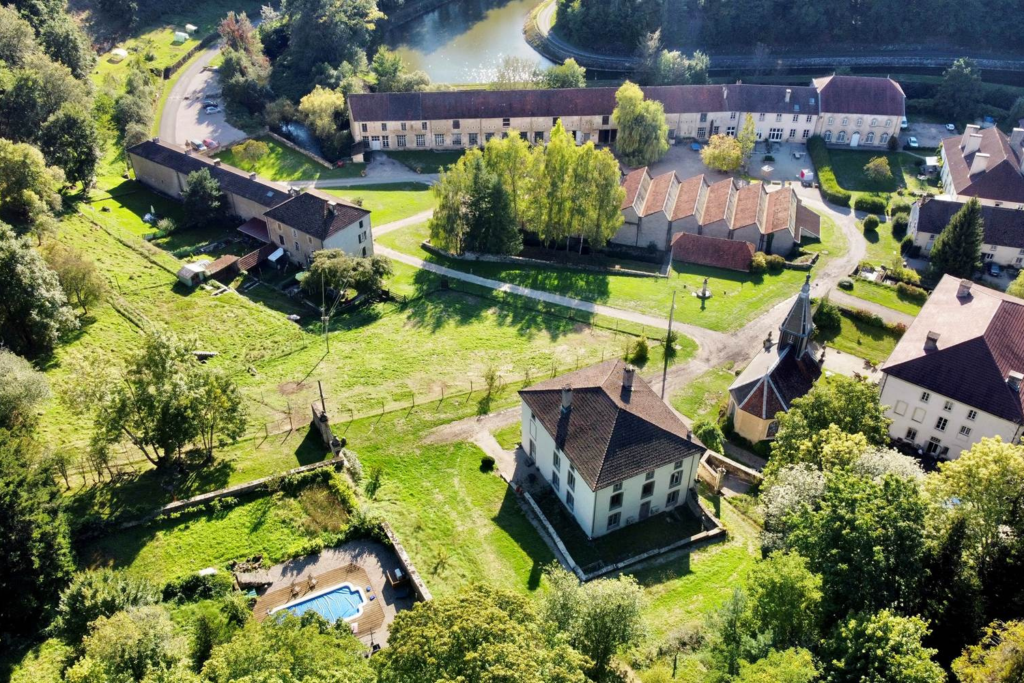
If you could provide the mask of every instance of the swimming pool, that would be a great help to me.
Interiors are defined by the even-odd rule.
[[[348,582],[334,587],[314,593],[276,609],[271,612],[275,613],[285,610],[299,616],[310,610],[315,611],[330,622],[341,620],[348,621],[361,615],[366,600],[361,590]]]

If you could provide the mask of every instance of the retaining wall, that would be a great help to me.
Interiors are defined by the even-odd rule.
[[[637,277],[660,278],[667,278],[667,274],[663,274],[659,272],[647,272],[628,269],[614,269],[582,264],[560,264],[555,262],[515,256],[506,256],[468,252],[461,255],[456,255],[436,247],[425,241],[420,244],[423,249],[436,256],[466,261],[490,262],[517,265],[535,265],[539,266],[583,270],[611,275],[625,275]]]
[[[291,141],[267,129],[266,135],[281,144],[301,154],[328,169],[333,168],[333,165],[328,161],[309,151],[304,149]]]
[[[422,601],[432,601],[432,595],[416,569],[394,531],[386,521],[382,521],[381,526],[391,543],[403,569],[409,577],[414,589],[417,598]]]

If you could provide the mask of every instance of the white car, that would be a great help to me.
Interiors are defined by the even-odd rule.
[[[919,143],[917,139],[917,138],[912,136],[908,139],[908,143],[909,147],[914,148],[919,148]]]
[[[956,128],[955,124],[951,123],[949,123],[945,126],[948,131],[952,132],[956,132]]]
[[[909,126],[909,125],[906,117],[902,117],[901,120],[900,124],[900,128],[906,130]]]
[[[206,114],[214,114],[219,112],[220,111],[219,107],[215,106],[206,106],[204,110]]]

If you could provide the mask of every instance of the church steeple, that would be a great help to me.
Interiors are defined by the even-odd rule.
[[[789,345],[795,346],[796,358],[802,356],[806,349],[814,330],[810,298],[810,274],[808,274],[795,303],[780,327],[780,338],[779,345],[781,349]]]

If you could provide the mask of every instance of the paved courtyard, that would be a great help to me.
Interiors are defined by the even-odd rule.
[[[756,145],[751,159],[749,173],[752,177],[770,181],[798,181],[800,171],[804,169],[814,170],[807,152],[806,146],[802,144],[773,144],[771,154],[775,161],[764,161],[765,152],[765,144],[761,142]],[[701,174],[706,174],[711,182],[727,178],[731,175],[740,177],[739,173],[726,173],[713,170],[707,167],[701,159],[700,153],[692,150],[688,144],[681,143],[670,147],[662,159],[650,166],[651,175],[656,175],[675,170],[681,180]],[[773,170],[766,175],[761,169],[766,165],[771,166]]]

